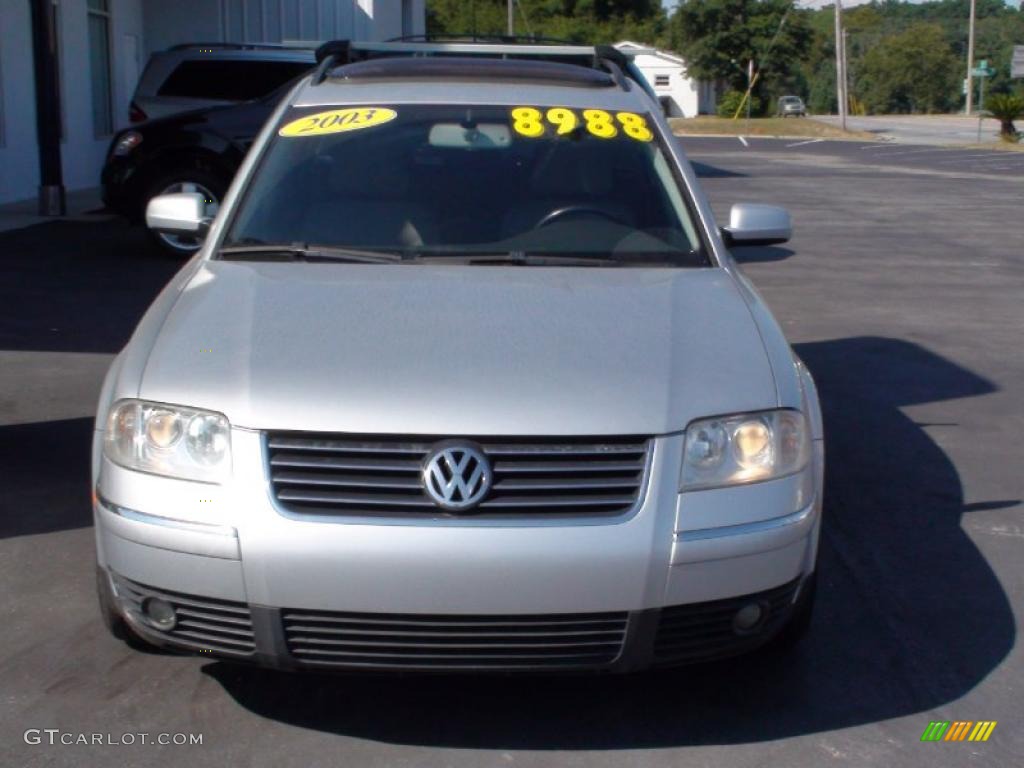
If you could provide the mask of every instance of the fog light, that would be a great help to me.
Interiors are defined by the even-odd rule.
[[[174,627],[176,623],[176,615],[173,606],[165,600],[158,598],[150,597],[143,600],[141,604],[142,611],[147,620],[155,627],[163,631],[168,631]]]
[[[767,612],[763,606],[759,603],[752,603],[744,606],[734,615],[733,622],[733,628],[736,633],[749,633],[757,630],[763,622]]]

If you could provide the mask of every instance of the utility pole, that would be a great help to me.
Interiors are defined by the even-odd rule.
[[[849,32],[844,27],[842,36],[843,90],[847,111],[849,111],[851,102],[850,96],[849,81],[850,80],[848,62],[848,42]]]
[[[36,132],[38,148],[40,181],[38,192],[38,212],[44,216],[62,215],[66,212],[65,192],[62,166],[60,129],[61,117],[59,100],[57,34],[53,24],[52,0],[30,0],[36,104]]]
[[[837,90],[838,107],[841,126],[843,130],[847,130],[847,106],[846,83],[844,52],[844,44],[842,28],[842,9],[841,0],[835,0],[834,10],[835,14],[835,38],[836,60]]]
[[[509,37],[513,37],[515,33],[514,30],[514,6],[515,0],[507,0],[507,33]]]
[[[973,106],[973,78],[975,31],[976,0],[971,0],[970,5],[969,34],[967,60],[966,93],[966,97],[965,114],[969,116],[972,112]]]

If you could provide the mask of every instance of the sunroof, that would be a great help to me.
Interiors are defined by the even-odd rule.
[[[430,57],[402,56],[366,60],[339,67],[330,74],[331,79],[359,80],[364,79],[432,79],[533,81],[587,87],[611,87],[616,83],[609,73],[579,64],[579,59],[574,59],[572,64],[555,61],[538,61],[534,59],[517,59],[506,53],[507,58],[493,58],[485,56],[466,57],[435,55]]]

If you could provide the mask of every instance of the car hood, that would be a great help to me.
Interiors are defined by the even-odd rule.
[[[563,268],[510,266],[313,264],[211,261],[203,266],[185,288],[154,342],[140,385],[141,398],[219,410],[235,425],[250,428],[445,435],[516,435],[657,434],[680,430],[694,417],[774,407],[778,401],[774,381],[759,333],[733,279],[722,269]]]

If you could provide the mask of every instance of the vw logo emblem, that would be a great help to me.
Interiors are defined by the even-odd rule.
[[[432,500],[441,508],[450,511],[462,511],[474,507],[487,495],[492,483],[492,473],[490,463],[482,451],[467,442],[439,444],[426,457],[422,474],[424,488]]]

